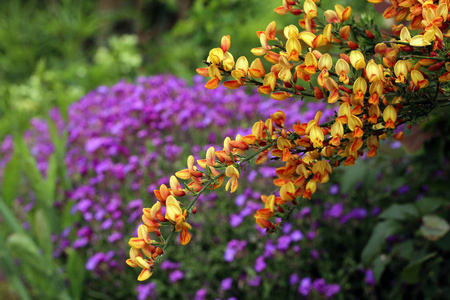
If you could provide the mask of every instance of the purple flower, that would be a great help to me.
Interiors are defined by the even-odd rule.
[[[294,285],[298,283],[300,279],[299,275],[295,273],[294,273],[290,275],[290,280],[289,278],[290,285]]]
[[[267,240],[266,244],[264,249],[265,249],[264,253],[264,257],[271,257],[274,252],[275,252],[277,248],[276,247],[272,242],[271,240]],[[258,227],[259,229],[259,226]]]
[[[265,264],[264,257],[262,256],[258,256],[255,263],[255,271],[259,273],[259,272],[263,271],[266,267],[266,262]]]
[[[316,261],[319,257],[319,253],[316,249],[312,249],[310,252],[312,259],[313,257]]]
[[[300,230],[296,230],[292,232],[290,236],[291,240],[291,241],[296,242],[301,241],[303,239],[303,235]]]
[[[277,248],[282,251],[286,251],[289,247],[289,245],[291,241],[291,237],[289,236],[283,236],[278,239],[278,243]]]
[[[163,270],[178,269],[180,267],[180,263],[174,262],[169,261],[171,260],[164,260],[161,264],[160,268]]]
[[[249,287],[250,286],[255,287],[260,285],[261,281],[261,277],[258,275],[257,275],[253,278],[248,280]]]
[[[337,284],[331,284],[327,286],[325,294],[326,297],[329,298],[333,297],[336,294],[340,292],[340,286]]]
[[[122,239],[123,237],[122,233],[117,232],[113,232],[110,236],[109,234],[108,241],[109,243],[113,243],[117,241]]]
[[[194,297],[195,300],[204,300],[206,299],[207,291],[206,289],[202,288],[203,289],[199,289],[196,293]]]
[[[284,234],[289,234],[291,231],[293,227],[294,226],[290,223],[287,222],[283,224],[282,230]]]
[[[316,235],[315,231],[309,231],[306,235],[307,239],[309,240],[313,240],[316,236]]]
[[[311,278],[307,277],[301,280],[298,290],[298,292],[304,296],[307,296],[310,292],[312,288]]]
[[[92,271],[102,262],[106,261],[106,254],[102,252],[98,252],[89,258],[85,266],[86,269]]]
[[[231,226],[234,227],[236,227],[240,225],[243,221],[243,217],[240,215],[235,214],[231,214],[230,217],[230,221],[229,221]]]
[[[325,293],[327,285],[325,280],[322,278],[317,278],[319,279],[315,279],[313,283],[313,288],[320,293],[323,294]]]
[[[223,279],[221,283],[221,288],[223,291],[228,290],[231,288],[233,281],[234,280],[230,277]]]
[[[375,286],[376,282],[375,277],[374,277],[372,269],[367,269],[365,272],[365,281],[368,285],[373,286]]]
[[[235,204],[238,206],[240,206],[244,205],[244,204],[246,200],[246,196],[243,194],[241,194],[237,196],[235,200]]]
[[[338,218],[342,215],[343,211],[343,203],[337,203],[333,205],[332,205],[330,209],[326,210],[324,213],[324,217],[325,219],[328,215],[329,216],[333,218]]]
[[[376,216],[382,212],[380,211],[382,211],[380,207],[376,207],[372,209],[371,214],[372,216]]]
[[[363,208],[354,208],[350,213],[351,217],[355,219],[362,219],[366,217],[367,215],[367,210]]]
[[[330,186],[329,190],[329,194],[331,195],[335,195],[339,193],[339,186],[338,184],[334,184]]]
[[[83,237],[78,239],[73,242],[72,247],[76,249],[85,247],[89,242],[89,239],[87,237]]]
[[[175,270],[173,271],[169,274],[169,278],[171,283],[175,283],[175,282],[180,280],[184,278],[184,273],[179,270]]]
[[[298,215],[299,218],[302,218],[311,214],[311,208],[309,207],[305,207],[301,209]]]
[[[398,190],[398,192],[402,195],[403,195],[409,192],[410,188],[408,185],[405,185],[401,186]]]
[[[150,282],[152,283],[145,284],[141,284],[137,285],[136,289],[138,296],[137,294],[137,299],[140,300],[144,300],[149,299],[154,297],[155,293],[156,283],[154,282]]]

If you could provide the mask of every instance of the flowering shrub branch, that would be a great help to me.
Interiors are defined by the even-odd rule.
[[[450,105],[449,11],[450,5],[448,0],[411,1],[391,0],[392,5],[382,14],[386,18],[394,18],[396,23],[392,27],[393,37],[384,37],[370,19],[357,22],[351,16],[352,8],[336,5],[334,10],[326,10],[319,16],[320,1],[285,0],[274,11],[281,15],[290,13],[302,17],[299,21],[301,31],[295,24],[283,28],[283,38],[279,38],[275,22],[271,22],[264,31],[256,32],[262,46],[251,49],[254,55],[263,57],[270,64],[269,73],[259,57],[250,64],[244,55],[235,60],[230,51],[231,40],[229,36],[222,37],[221,46],[210,51],[205,67],[197,70],[200,75],[210,78],[205,87],[209,89],[216,89],[222,81],[225,87],[233,89],[248,85],[258,86],[258,92],[279,101],[290,98],[311,99],[339,105],[332,121],[321,123],[322,112],[317,110],[314,119],[287,125],[285,111],[276,111],[265,121],[260,120],[253,125],[251,134],[245,136],[237,135],[235,139],[225,138],[223,150],[208,149],[205,159],[196,160],[191,155],[187,161],[188,168],[177,172],[170,180],[170,188],[163,184],[155,193],[158,200],[151,208],[144,209],[143,224],[139,226],[138,236],[130,239],[130,259],[126,260],[130,266],[143,268],[138,280],[148,279],[152,274],[154,266],[160,261],[175,232],[180,232],[180,242],[184,245],[189,244],[191,226],[187,221],[190,215],[196,213],[195,202],[204,191],[219,188],[228,177],[224,190],[236,192],[241,171],[249,163],[264,164],[270,158],[284,163],[275,171],[278,177],[273,181],[280,193],[260,196],[265,207],[257,210],[254,216],[257,224],[268,232],[274,232],[283,220],[297,207],[299,198],[311,199],[319,183],[327,183],[334,168],[340,165],[351,166],[367,150],[367,157],[376,157],[379,141],[391,137],[401,141],[404,136],[400,126],[407,123],[412,124],[429,115],[431,111]],[[322,53],[321,48],[334,44],[344,51],[336,62],[329,53]],[[161,225],[171,227],[169,238],[164,239],[160,230]],[[194,198],[187,206],[177,200],[187,194]],[[159,238],[159,242],[150,239],[149,233],[153,233]],[[372,3],[380,3],[380,0],[367,0]],[[184,181],[184,188],[177,178]]]

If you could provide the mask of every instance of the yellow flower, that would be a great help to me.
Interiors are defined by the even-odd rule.
[[[316,17],[317,15],[317,7],[313,0],[307,0],[304,2],[303,9],[305,13],[305,18],[308,19],[312,19]]]
[[[398,60],[394,67],[394,72],[397,78],[396,78],[395,82],[400,83],[404,83],[406,82],[406,78],[408,74],[408,66],[405,60]]]
[[[353,67],[357,70],[365,68],[366,65],[364,56],[363,55],[360,51],[356,50],[352,50],[350,54],[350,61]]]
[[[348,84],[349,80],[348,74],[350,71],[348,63],[344,60],[343,59],[339,59],[336,64],[335,66],[335,70],[336,72],[339,76],[339,81],[345,83],[343,84]]]
[[[286,50],[289,56],[289,60],[297,61],[299,60],[299,56],[301,53],[301,49],[302,51],[301,45],[299,41],[296,37],[290,37],[287,42],[286,45]]]
[[[352,11],[351,7],[349,6],[348,5],[345,9],[343,6],[339,5],[335,5],[335,9],[338,17],[341,22],[343,22],[350,18]]]
[[[238,179],[240,175],[239,171],[232,165],[230,165],[226,168],[225,173],[225,175],[230,178],[227,183],[225,189],[227,192],[230,187],[231,187],[230,192],[232,193],[236,191],[238,187]]]
[[[395,109],[392,105],[388,105],[383,112],[383,119],[385,122],[385,127],[386,129],[390,128],[391,129],[395,129],[395,124],[394,124],[397,119],[397,113]]]
[[[208,56],[210,62],[215,65],[220,65],[221,62],[223,58],[224,54],[224,53],[221,48],[215,48],[211,50],[210,50],[209,54],[209,58]]]
[[[412,70],[411,73],[411,78],[413,82],[414,85],[420,88],[424,88],[428,86],[428,80],[424,78],[423,74],[420,71],[416,70]]]

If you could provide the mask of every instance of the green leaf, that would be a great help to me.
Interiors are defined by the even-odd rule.
[[[428,214],[433,212],[443,205],[445,205],[449,202],[444,200],[446,199],[437,197],[424,197],[417,201],[415,204],[418,208],[420,211],[422,216],[423,215]]]
[[[8,206],[10,206],[14,199],[17,197],[21,180],[21,175],[20,173],[21,167],[20,152],[16,149],[10,160],[5,167],[3,171],[3,180],[1,186],[1,194],[3,199]]]
[[[363,250],[361,255],[361,259],[363,264],[367,265],[371,263],[381,251],[385,244],[386,238],[390,236],[399,232],[402,228],[400,223],[396,221],[392,220],[386,220],[378,223],[375,227],[369,240]]]
[[[406,260],[411,260],[412,258],[413,253],[414,249],[414,241],[412,240],[408,240],[406,241],[395,245],[392,251],[394,253],[398,253],[398,255]]]
[[[53,206],[53,205],[55,198],[55,193],[57,177],[57,160],[56,155],[55,153],[50,156],[50,158],[48,164],[47,173],[47,177],[44,183],[45,183],[45,196],[47,201],[49,205]]]
[[[446,251],[450,251],[450,235],[448,232],[447,234],[436,242],[436,245],[442,249],[442,250]]]
[[[34,226],[33,226],[38,243],[41,249],[43,250],[46,257],[49,262],[52,258],[53,250],[53,245],[51,241],[51,233],[49,221],[46,216],[43,210],[40,207],[36,212],[34,218]]]
[[[414,261],[409,264],[402,270],[401,277],[402,280],[409,284],[414,284],[418,282],[419,280],[419,275],[421,266],[424,262],[433,257],[437,255],[437,253],[435,252],[424,256]]]
[[[396,220],[403,221],[405,221],[417,219],[420,217],[418,209],[416,208],[414,204],[393,204],[380,214],[380,218]]]
[[[18,146],[20,147],[23,160],[24,164],[24,169],[26,177],[29,179],[32,188],[36,195],[37,200],[39,205],[45,204],[44,207],[49,206],[46,199],[45,190],[45,184],[42,175],[38,169],[37,164],[35,158],[31,154],[27,146],[23,140],[21,140]]]
[[[8,224],[11,230],[17,232],[25,233],[25,232],[20,222],[15,216],[9,208],[4,202],[1,198],[0,201],[0,214],[6,224]]]
[[[70,286],[70,293],[74,300],[81,299],[84,283],[85,275],[85,262],[80,254],[75,250],[70,247],[67,251],[68,258],[67,267],[67,274],[69,278]]]
[[[373,274],[375,278],[376,282],[379,282],[382,275],[386,267],[390,262],[391,261],[391,257],[386,255],[379,255],[374,261]]]
[[[40,255],[38,247],[35,243],[27,234],[23,233],[13,233],[7,238],[6,243],[6,247],[11,255],[16,258],[20,259],[21,263],[26,267],[30,267],[36,271],[40,272],[48,275],[48,269],[44,259],[42,255]]]
[[[425,215],[422,219],[423,224],[420,228],[420,231],[422,235],[423,236],[427,239],[431,241],[436,241],[445,236],[450,229],[450,227],[446,220],[436,215]]]

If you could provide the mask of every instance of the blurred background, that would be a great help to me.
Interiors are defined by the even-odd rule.
[[[290,113],[291,121],[312,119],[317,109],[324,110],[324,118],[332,116],[335,111],[322,103],[276,102],[251,91],[206,90],[202,79],[194,75],[211,48],[219,47],[222,35],[231,35],[231,51],[236,58],[244,54],[252,61],[250,49],[259,45],[255,31],[264,29],[274,19],[279,30],[290,24],[298,24],[298,18],[292,15],[278,16],[272,10],[282,3],[278,0],[139,0],[133,1],[7,0],[0,2],[0,267],[0,299],[242,299],[282,297],[288,299],[441,299],[450,294],[448,277],[450,242],[448,227],[449,124],[446,120],[448,109],[422,122],[404,142],[385,143],[376,159],[362,160],[354,167],[335,170],[331,182],[320,188],[313,200],[304,202],[279,233],[269,236],[255,227],[253,212],[261,206],[260,195],[273,192],[271,185],[276,163],[246,171],[236,195],[218,191],[201,198],[194,220],[193,238],[189,246],[172,245],[168,250],[167,258],[147,283],[137,283],[138,272],[125,265],[129,247],[127,242],[139,224],[142,208],[154,204],[153,191],[175,171],[185,168],[186,157],[192,152],[199,159],[210,145],[220,148],[224,137],[246,132],[257,119],[265,119],[279,108]],[[355,18],[366,18],[366,14],[377,12],[366,1],[339,1],[342,6],[351,5]],[[333,10],[335,2],[323,0],[321,6]],[[378,12],[374,23],[387,28]]]

